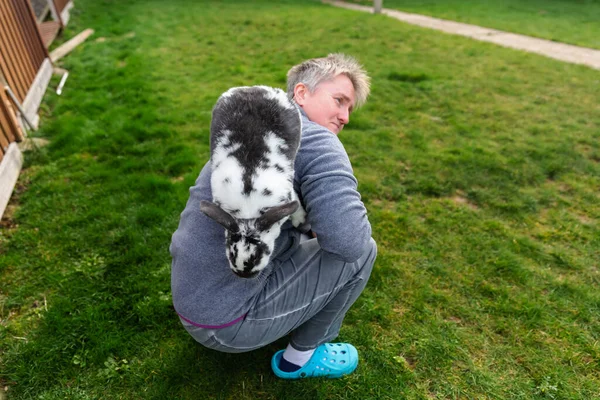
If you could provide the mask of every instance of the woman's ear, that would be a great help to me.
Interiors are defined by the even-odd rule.
[[[308,94],[308,90],[307,86],[303,83],[297,83],[294,88],[294,99],[298,105],[302,106],[305,104],[306,100],[306,95]]]

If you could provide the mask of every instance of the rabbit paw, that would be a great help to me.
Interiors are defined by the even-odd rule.
[[[297,228],[301,225],[305,223],[306,219],[306,212],[302,206],[300,206],[290,217],[293,226]]]

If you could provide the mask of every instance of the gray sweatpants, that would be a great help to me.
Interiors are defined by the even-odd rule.
[[[264,346],[292,332],[290,345],[301,351],[312,349],[337,337],[345,314],[361,293],[369,278],[375,261],[377,249],[375,241],[372,239],[361,257],[353,263],[347,263],[336,258],[321,249],[316,239],[311,239],[295,230],[290,230],[291,247],[286,252],[273,260],[274,266],[265,286],[257,298],[243,321],[229,327],[217,329],[200,328],[181,320],[187,331],[200,343],[209,348],[225,352],[235,353],[250,351]]]

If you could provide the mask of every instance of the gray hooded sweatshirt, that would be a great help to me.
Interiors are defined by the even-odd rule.
[[[173,235],[170,250],[172,257],[171,289],[174,306],[180,316],[194,325],[207,328],[221,328],[239,322],[251,308],[257,296],[265,285],[273,268],[272,262],[254,279],[241,278],[234,274],[230,268],[226,257],[224,227],[200,212],[200,200],[212,200],[211,185],[211,166],[209,161],[202,170],[194,186],[190,188],[190,197],[181,215],[178,228]],[[309,120],[305,113],[300,109],[302,116],[302,135],[300,147],[296,158],[294,186],[307,213],[307,220],[316,236],[321,249],[346,262],[354,262],[365,252],[371,237],[371,228],[367,216],[367,212],[361,199],[348,155],[338,137],[327,129]],[[276,242],[271,260],[284,253],[290,245],[288,229],[295,229],[288,220],[282,227],[282,232]]]

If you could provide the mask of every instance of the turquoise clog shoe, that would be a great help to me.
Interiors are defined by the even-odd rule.
[[[358,353],[356,349],[353,345],[345,343],[325,343],[316,348],[315,352],[307,363],[297,371],[291,372],[284,372],[279,369],[279,363],[285,350],[280,350],[272,357],[271,364],[272,369],[276,376],[285,379],[300,379],[313,377],[337,378],[351,373],[357,368],[358,362]]]

